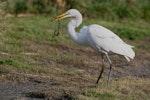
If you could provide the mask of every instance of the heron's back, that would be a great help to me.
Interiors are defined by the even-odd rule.
[[[127,44],[114,33],[106,28],[95,24],[94,25],[90,25],[88,28],[87,36],[87,40],[90,46],[94,49],[98,51],[105,52],[105,53],[108,52],[112,52],[118,54],[123,55],[125,56],[127,60],[129,60],[128,57],[132,59],[134,58],[135,54],[135,53],[132,49],[133,46]]]

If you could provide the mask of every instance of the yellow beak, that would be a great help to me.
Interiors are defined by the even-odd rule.
[[[67,15],[68,15],[68,13],[64,13],[59,15],[53,19],[52,20],[52,21],[56,21],[62,19]]]

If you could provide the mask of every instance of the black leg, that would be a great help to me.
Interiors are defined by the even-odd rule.
[[[96,82],[97,85],[101,77],[103,72],[104,72],[104,66],[105,68],[104,63],[104,54],[102,54],[102,69]]]
[[[107,59],[110,65],[110,70],[109,71],[107,84],[108,86],[110,82],[111,73],[112,67],[112,63],[107,53],[106,55]]]

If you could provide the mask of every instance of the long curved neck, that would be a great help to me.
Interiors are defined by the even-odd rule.
[[[68,30],[68,34],[71,39],[72,40],[77,43],[81,45],[86,45],[85,42],[85,35],[83,33],[79,33],[75,31],[75,28],[78,26],[74,25],[77,23],[76,20],[71,20],[68,24],[67,30],[68,28],[67,32]]]
[[[78,36],[75,30],[76,27],[73,25],[73,20],[71,20],[68,24],[67,28],[68,34],[68,35],[71,39],[72,40],[75,42],[78,41]]]

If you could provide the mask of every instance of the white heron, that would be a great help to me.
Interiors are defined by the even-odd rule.
[[[109,84],[111,73],[112,67],[112,63],[108,55],[109,51],[110,52],[117,54],[122,55],[128,60],[126,61],[130,61],[130,59],[133,59],[135,55],[135,52],[132,50],[133,46],[127,44],[120,38],[114,33],[108,29],[102,26],[96,24],[88,25],[90,26],[85,26],[78,32],[75,31],[75,27],[76,29],[82,22],[82,17],[81,13],[78,10],[74,9],[70,9],[64,13],[60,15],[59,15],[52,20],[55,21],[65,18],[71,18],[71,20],[68,24],[67,29],[69,37],[75,42],[80,45],[90,46],[92,48],[97,51],[101,52],[102,54],[102,69],[96,82],[97,85],[101,77],[104,70],[104,55],[105,55],[109,63],[110,67],[108,77],[107,84]]]

